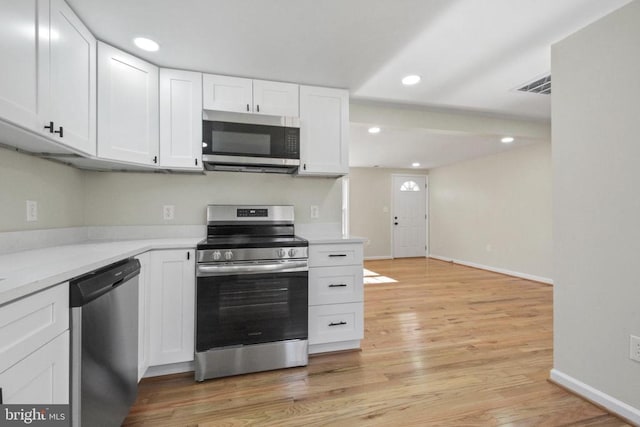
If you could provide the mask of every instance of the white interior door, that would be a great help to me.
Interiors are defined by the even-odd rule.
[[[393,258],[408,257],[424,257],[427,253],[427,193],[427,176],[407,175],[392,175],[392,183],[393,213],[392,217],[393,237]]]

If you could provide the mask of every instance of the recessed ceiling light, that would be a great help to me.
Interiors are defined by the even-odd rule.
[[[417,84],[421,79],[421,77],[417,75],[407,75],[409,76],[405,76],[402,80],[402,84],[408,86]]]
[[[420,163],[418,162],[414,162],[413,164],[412,162],[412,167],[419,167],[420,165]]]
[[[514,138],[512,137],[503,137],[501,140],[501,142],[506,144],[510,143],[514,141]]]
[[[375,127],[370,127],[368,130],[369,133],[374,134],[380,133],[381,130],[380,127],[374,126]]]
[[[158,43],[150,39],[141,37],[138,37],[133,40],[136,46],[143,50],[152,52],[154,51],[158,51],[159,47]]]

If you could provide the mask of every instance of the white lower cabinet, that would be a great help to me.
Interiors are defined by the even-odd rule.
[[[66,331],[0,374],[0,385],[4,404],[69,404],[69,331]]]
[[[155,366],[194,361],[195,299],[195,250],[158,250],[150,252],[150,261],[148,290],[150,295],[150,320],[149,331],[150,345],[149,362],[150,366]]]
[[[69,285],[65,283],[0,307],[0,390],[4,403],[29,404],[67,404],[69,400]]]
[[[309,251],[309,354],[359,348],[364,331],[364,309],[362,244],[353,242],[334,244],[315,244],[311,241]]]

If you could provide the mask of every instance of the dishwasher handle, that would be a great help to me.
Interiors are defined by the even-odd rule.
[[[141,266],[139,260],[131,258],[107,266],[73,279],[69,282],[70,288],[70,307],[79,307],[83,306],[138,276],[140,273]]]

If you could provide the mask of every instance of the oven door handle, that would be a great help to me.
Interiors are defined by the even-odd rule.
[[[293,261],[277,263],[253,264],[231,265],[213,265],[199,264],[196,269],[197,277],[221,276],[225,275],[244,274],[256,274],[276,272],[297,272],[308,271],[308,262],[306,261]]]

